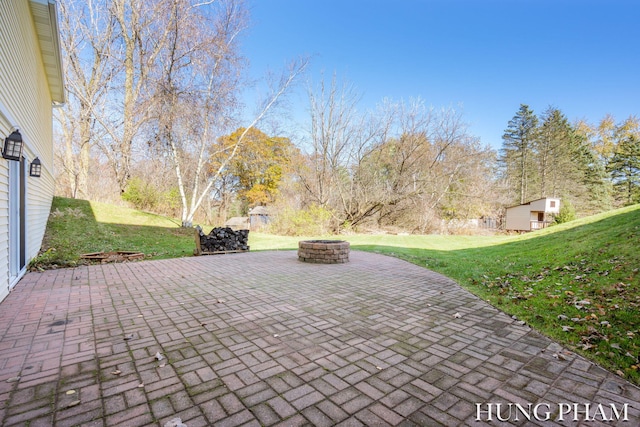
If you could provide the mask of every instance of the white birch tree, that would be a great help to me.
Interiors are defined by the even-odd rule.
[[[306,67],[307,59],[291,63],[278,81],[272,82],[271,90],[242,134],[234,146],[226,147],[225,159],[216,171],[210,171],[206,166],[210,154],[208,150],[215,140],[237,124],[235,117],[239,113],[238,97],[242,88],[241,73],[244,59],[239,55],[238,37],[246,27],[247,11],[242,3],[233,0],[219,1],[215,5],[199,3],[195,4],[185,0],[172,0],[168,12],[168,30],[166,47],[159,54],[157,60],[163,67],[158,67],[153,90],[151,111],[157,112],[153,122],[153,143],[160,145],[171,158],[179,190],[182,207],[181,222],[184,227],[190,227],[198,209],[209,195],[217,178],[236,154],[243,143],[247,132],[263,120],[276,106],[287,90]]]

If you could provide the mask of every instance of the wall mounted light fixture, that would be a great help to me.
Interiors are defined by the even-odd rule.
[[[41,168],[42,170],[41,162],[37,156],[32,162],[30,165],[30,176],[35,177],[40,177],[41,175]]]
[[[20,161],[22,156],[23,142],[20,132],[18,130],[14,130],[10,135],[5,138],[4,144],[2,152],[2,157],[9,160]]]

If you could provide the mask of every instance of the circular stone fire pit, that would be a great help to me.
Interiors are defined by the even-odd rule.
[[[308,240],[306,241],[299,241],[298,258],[302,262],[332,264],[339,263],[345,263],[349,261],[349,256],[350,246],[349,242],[338,240]]]

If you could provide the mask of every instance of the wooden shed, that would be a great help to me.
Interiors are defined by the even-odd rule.
[[[559,213],[560,207],[560,198],[541,198],[527,203],[506,208],[505,229],[512,231],[532,231],[544,228],[553,222],[555,217]]]
[[[249,212],[250,230],[258,230],[266,226],[269,222],[269,213],[267,207],[263,206],[257,206],[250,209]]]

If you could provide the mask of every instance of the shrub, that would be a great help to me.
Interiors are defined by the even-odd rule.
[[[153,210],[157,205],[161,196],[152,186],[145,182],[141,178],[135,177],[130,180],[124,193],[121,195],[122,199],[132,204],[135,209],[142,210]]]
[[[270,226],[270,232],[276,234],[298,236],[304,235],[308,236],[319,235],[326,235],[330,230],[330,225],[332,216],[332,212],[328,209],[317,205],[313,205],[305,209],[284,208],[273,217]]]
[[[577,219],[576,211],[573,205],[567,200],[562,203],[558,216],[557,214],[554,220],[554,222],[557,224],[568,222]]]

